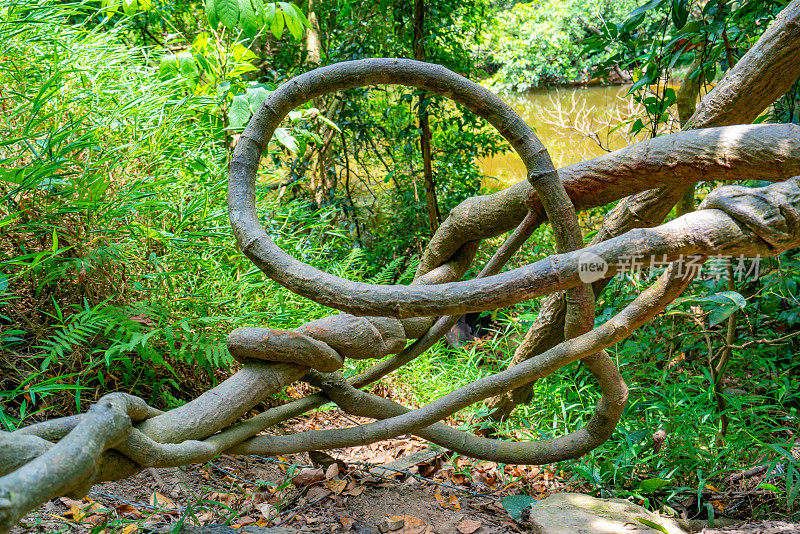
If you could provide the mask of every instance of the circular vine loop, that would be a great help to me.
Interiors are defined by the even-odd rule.
[[[263,102],[238,140],[231,165],[228,192],[229,212],[234,233],[243,252],[269,277],[296,293],[321,304],[358,315],[368,314],[401,317],[442,314],[453,309],[454,302],[466,304],[480,296],[488,307],[500,294],[514,288],[493,284],[491,278],[459,288],[457,283],[431,285],[424,288],[404,286],[380,286],[350,281],[321,271],[296,260],[275,245],[265,231],[257,215],[255,201],[255,179],[261,156],[280,123],[291,110],[314,98],[344,89],[377,84],[391,84],[415,87],[441,95],[463,105],[492,124],[521,157],[528,171],[528,178],[540,197],[553,227],[559,252],[581,248],[581,238],[574,210],[547,151],[531,129],[513,109],[485,88],[441,66],[407,59],[367,59],[339,63],[309,71],[281,85]]]

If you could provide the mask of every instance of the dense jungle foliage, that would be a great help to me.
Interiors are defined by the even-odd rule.
[[[278,84],[317,65],[368,57],[413,57],[440,64],[502,92],[521,91],[543,85],[614,81],[628,83],[638,111],[615,126],[645,137],[677,130],[676,87],[686,80],[701,85],[701,96],[750,48],[786,1],[718,0],[532,0],[425,0],[421,20],[413,2],[393,0],[270,2],[266,0],[31,0],[0,0],[0,423],[5,430],[84,409],[106,391],[133,392],[161,409],[177,406],[228,376],[235,365],[225,347],[225,335],[237,326],[252,325],[289,329],[332,312],[269,281],[238,251],[228,223],[225,192],[232,147],[254,110]],[[611,350],[631,388],[629,404],[613,439],[586,457],[558,465],[584,489],[603,496],[633,496],[653,507],[680,501],[712,518],[724,504],[707,501],[703,493],[733,471],[767,463],[766,497],[741,505],[763,515],[800,513],[800,461],[792,455],[799,414],[800,258],[796,251],[761,263],[748,277],[731,276],[737,266],[716,260],[666,312]],[[310,264],[349,279],[384,284],[410,284],[430,232],[461,200],[489,191],[479,162],[510,148],[484,121],[444,99],[392,86],[347,90],[309,103],[279,129],[262,162],[257,191],[258,211],[269,214],[269,233],[284,250]],[[487,314],[482,339],[453,349],[443,342],[377,386],[411,406],[504,368],[537,312],[537,301]],[[501,424],[490,421],[481,405],[461,412],[453,422],[514,438],[548,438],[576,428],[590,416],[599,395],[588,370],[576,364],[536,383],[534,401]],[[617,276],[598,300],[598,324],[629,303],[648,281],[645,274]],[[440,216],[431,218],[419,142],[421,116],[430,117],[433,199]],[[543,226],[508,266],[519,266],[553,253],[551,229]],[[797,85],[758,120],[797,123],[800,95]],[[586,240],[592,237],[610,206],[581,215]],[[729,363],[715,374],[709,368],[709,357],[729,352]],[[305,392],[297,385],[271,401],[274,405]],[[668,435],[664,447],[653,447],[652,434],[662,428]],[[478,258],[485,260],[499,239],[486,243]],[[698,200],[713,186],[704,184],[697,192]],[[734,341],[726,341],[728,325],[733,323]]]

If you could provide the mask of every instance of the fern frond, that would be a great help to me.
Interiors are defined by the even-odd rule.
[[[400,275],[397,280],[397,284],[401,284],[405,285],[410,284],[413,280],[420,262],[419,256],[413,256],[410,260],[404,271]]]
[[[400,256],[391,261],[390,263],[385,266],[374,276],[367,280],[367,283],[381,285],[389,285],[393,283],[397,277],[402,266],[405,261],[405,256]]]

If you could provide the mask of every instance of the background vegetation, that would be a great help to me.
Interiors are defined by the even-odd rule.
[[[616,70],[628,74],[643,113],[618,126],[656,135],[675,128],[673,80],[700,80],[704,91],[747,50],[786,1],[508,2],[428,0],[422,28],[415,37],[413,3],[387,0],[284,3],[215,0],[27,1],[0,1],[0,403],[0,425],[6,429],[80,410],[107,391],[133,392],[161,408],[175,407],[228,375],[234,365],[225,347],[225,334],[240,324],[291,328],[331,312],[268,281],[236,250],[224,205],[228,161],[238,132],[275,85],[318,64],[375,56],[419,56],[414,43],[424,41],[424,57],[503,90],[524,90],[541,84],[585,82]],[[800,405],[797,385],[800,259],[795,251],[761,265],[761,277],[729,285],[727,269],[721,263],[664,314],[612,350],[631,387],[630,403],[613,439],[584,458],[559,465],[586,489],[602,495],[634,496],[654,507],[680,504],[712,516],[722,510],[703,495],[732,471],[768,463],[768,499],[751,502],[763,512],[798,513],[800,463],[792,455]],[[336,94],[297,111],[279,132],[259,173],[258,210],[271,215],[269,232],[284,250],[326,271],[372,283],[410,283],[429,232],[420,138],[419,113],[430,113],[436,201],[442,218],[464,198],[483,192],[480,159],[507,150],[501,139],[473,115],[440,99],[394,88],[375,87]],[[414,406],[504,367],[538,309],[536,301],[494,313],[482,339],[454,350],[441,343],[381,385]],[[588,372],[578,364],[537,383],[534,402],[494,429],[479,406],[459,414],[455,422],[517,438],[546,438],[574,429],[589,416],[598,395]],[[645,280],[630,276],[613,281],[599,300],[598,321],[604,320],[635,297]],[[509,267],[531,262],[553,251],[549,228],[542,228]],[[759,120],[798,122],[797,87]],[[731,362],[717,375],[709,370],[708,357],[727,349]],[[587,240],[608,207],[584,216]],[[651,435],[662,428],[668,434],[666,446],[654,449]],[[735,318],[734,343],[726,341],[726,320]]]

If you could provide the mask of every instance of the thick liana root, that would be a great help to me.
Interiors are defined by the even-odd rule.
[[[548,462],[584,454],[608,439],[621,415],[628,391],[618,370],[602,349],[622,340],[679,295],[689,282],[671,271],[610,320],[594,329],[592,289],[580,278],[580,262],[585,253],[608,264],[607,278],[627,269],[617,260],[635,255],[643,257],[643,267],[689,255],[775,255],[800,245],[800,178],[758,189],[723,188],[709,197],[699,210],[654,228],[636,229],[584,248],[570,196],[578,207],[608,203],[636,190],[695,180],[703,166],[712,173],[728,167],[728,176],[749,177],[767,161],[782,165],[777,181],[800,170],[796,127],[761,126],[711,130],[654,141],[584,163],[573,180],[557,175],[542,144],[512,109],[481,87],[442,68],[414,61],[379,59],[331,66],[304,74],[273,92],[242,135],[233,159],[228,199],[232,225],[242,250],[269,277],[298,294],[346,312],[307,323],[293,331],[253,327],[236,329],[228,338],[229,350],[244,366],[220,385],[179,407],[161,414],[134,397],[117,394],[105,397],[86,414],[0,434],[0,466],[11,466],[0,479],[0,533],[38,504],[60,494],[85,491],[95,482],[128,476],[145,467],[201,462],[223,452],[271,454],[359,445],[410,432],[471,456],[506,462]],[[380,286],[348,281],[322,272],[289,257],[265,233],[255,209],[254,180],[260,158],[275,128],[290,109],[319,94],[367,83],[404,83],[449,96],[489,120],[522,156],[528,167],[530,183],[492,198],[473,201],[474,209],[457,210],[432,243],[412,286]],[[522,343],[520,364],[464,386],[415,411],[359,390],[417,357],[434,344],[463,312],[489,310],[565,290],[563,333],[544,351],[535,343]],[[544,442],[518,443],[478,438],[448,427],[439,421],[465,407],[540,379],[581,358],[597,377],[604,395],[593,418],[572,434]],[[348,411],[381,420],[354,428],[307,432],[289,436],[258,436],[264,429],[332,401]],[[501,274],[502,267],[545,218],[552,221],[558,253],[543,260]],[[301,378],[319,387],[321,391],[240,421],[247,412],[269,395]],[[460,281],[474,259],[480,240],[518,226],[475,279]],[[380,358],[394,354],[358,375],[346,379],[335,373],[347,359]],[[724,145],[727,160],[720,162],[713,157]],[[771,136],[785,143],[762,143]]]
[[[245,327],[234,330],[227,338],[228,350],[237,361],[244,363],[252,359],[297,363],[325,373],[336,371],[342,367],[344,358],[358,359],[381,358],[390,354],[397,354],[405,348],[409,337],[401,321],[395,318],[377,317],[358,317],[348,314],[337,314],[306,323],[294,331],[286,331],[269,328]]]

